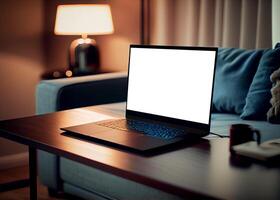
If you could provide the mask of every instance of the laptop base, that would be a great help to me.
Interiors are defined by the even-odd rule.
[[[149,151],[165,147],[166,146],[188,140],[191,141],[199,138],[195,135],[191,134],[187,134],[183,137],[178,137],[171,139],[163,139],[149,136],[138,132],[133,130],[125,131],[127,130],[119,130],[99,125],[95,122],[81,125],[62,128],[60,129],[66,131],[62,134],[69,136],[82,139],[100,143],[111,146],[141,152]]]

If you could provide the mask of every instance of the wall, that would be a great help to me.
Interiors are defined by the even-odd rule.
[[[101,67],[103,70],[114,71],[123,71],[127,70],[128,52],[129,43],[139,43],[140,39],[139,23],[140,15],[139,9],[140,0],[102,0],[104,1],[96,0],[80,0],[79,3],[106,3],[110,4],[111,8],[115,32],[112,35],[88,36],[95,39],[100,49],[101,61]],[[68,48],[72,40],[79,38],[81,36],[72,36],[54,35],[53,31],[54,27],[56,8],[58,4],[69,4],[78,2],[79,1],[67,0],[53,0],[51,1],[45,1],[45,17],[44,21],[45,27],[44,43],[46,51],[46,64],[48,69],[64,69],[68,67]]]
[[[7,1],[0,1],[0,11],[1,15],[0,20],[0,91],[1,98],[0,103],[0,120],[21,117],[35,114],[35,104],[34,102],[35,86],[39,80],[39,77],[43,69],[42,33],[43,29],[42,23],[43,21],[43,5],[41,0],[28,0],[24,1],[12,0]],[[6,155],[22,153],[26,151],[25,146],[14,143],[4,139],[0,139],[0,160],[1,168],[3,168],[3,162],[7,157]]]
[[[78,36],[56,36],[53,32],[57,4],[84,3],[110,3],[112,12],[115,33],[111,35],[93,37],[95,38],[100,48],[101,58],[101,68],[105,70],[116,71],[123,71],[127,70],[128,53],[128,47],[130,43],[139,43],[139,0],[102,0],[54,0],[50,1],[46,0],[25,0],[23,1],[14,0],[0,1],[0,96],[0,120],[22,117],[35,114],[35,89],[40,79],[40,76],[44,71],[59,68],[67,68],[67,53],[68,47],[72,40],[78,38]],[[0,138],[0,169],[27,163],[27,147]]]

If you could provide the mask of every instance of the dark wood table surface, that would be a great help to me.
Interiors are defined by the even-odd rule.
[[[203,139],[192,144],[188,144],[178,149],[150,156],[143,156],[91,142],[76,139],[61,135],[61,127],[77,125],[92,122],[96,117],[96,112],[118,116],[122,113],[113,110],[109,111],[103,106],[95,106],[69,110],[49,114],[4,121],[0,121],[0,136],[27,145],[32,148],[44,150],[85,164],[105,171],[176,195],[184,197],[188,197],[228,199],[280,199],[280,168],[278,164],[265,164],[230,156],[228,149],[228,139],[215,138],[209,140]]]

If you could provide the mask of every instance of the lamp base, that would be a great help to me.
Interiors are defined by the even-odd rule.
[[[70,46],[69,53],[69,69],[74,72],[72,73],[79,74],[83,75],[81,74],[95,73],[99,70],[100,64],[99,55],[99,51],[97,46],[95,40],[88,38],[81,38],[73,41]]]

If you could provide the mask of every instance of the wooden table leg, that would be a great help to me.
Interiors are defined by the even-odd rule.
[[[37,161],[36,148],[30,147],[29,148],[29,171],[30,189],[30,199],[32,200],[36,200],[37,198]]]

